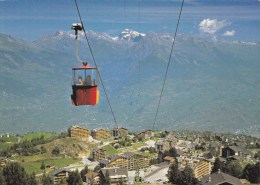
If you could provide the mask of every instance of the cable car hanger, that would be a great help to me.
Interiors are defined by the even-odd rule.
[[[83,27],[82,24],[77,23],[73,23],[71,28],[75,31],[75,55],[78,62],[84,65],[86,65],[86,63],[80,60],[78,52],[78,31],[82,31]]]

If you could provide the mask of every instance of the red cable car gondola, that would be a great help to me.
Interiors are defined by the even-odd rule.
[[[97,68],[93,67],[92,67],[87,64],[87,65],[79,67],[72,68],[73,72],[73,80],[72,89],[73,93],[71,96],[72,104],[76,106],[83,105],[94,105],[98,104],[99,98],[98,81]]]
[[[98,104],[99,100],[98,79],[98,71],[96,67],[91,67],[87,62],[83,62],[79,59],[78,52],[78,30],[82,30],[83,28],[81,24],[73,24],[71,28],[75,30],[75,40],[76,46],[75,44],[76,57],[79,62],[82,63],[82,66],[72,68],[73,73],[72,92],[71,98],[72,104],[72,105],[76,106],[85,105],[94,105]]]

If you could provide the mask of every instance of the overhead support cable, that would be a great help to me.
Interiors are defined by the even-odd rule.
[[[87,41],[88,46],[93,60],[95,64],[96,69],[97,67],[97,72],[103,89],[105,93],[106,98],[110,108],[112,116],[113,116],[114,122],[117,128],[118,128],[118,125],[116,120],[115,115],[113,110],[107,93],[102,79],[100,74],[99,69],[94,56],[90,43],[86,33],[82,19],[79,8],[77,2],[77,0],[73,0],[75,1],[75,3],[77,10],[78,15],[83,29],[85,38]]]
[[[139,13],[138,17],[139,16],[138,20],[139,24],[138,23],[139,28],[138,33],[139,31],[139,40],[138,45],[139,49],[138,58],[138,80],[139,78],[138,82],[139,81],[138,85],[139,85],[138,91],[138,95],[137,97],[139,98],[141,91],[141,67],[140,65],[141,61],[141,33],[140,35],[141,31],[140,25],[141,23],[140,24],[141,20],[141,0],[139,0]]]
[[[166,70],[163,83],[160,95],[159,101],[157,107],[154,121],[152,129],[153,131],[157,120],[158,112],[159,110],[162,97],[162,96],[164,89],[167,76],[169,67],[170,65],[171,60],[174,46],[175,45],[176,37],[180,21],[181,16],[184,3],[184,0],[182,0],[182,2],[180,10],[178,19],[176,28],[173,41],[170,53],[169,59],[168,61]]]

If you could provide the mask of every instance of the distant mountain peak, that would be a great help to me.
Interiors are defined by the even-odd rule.
[[[120,40],[134,41],[134,42],[138,41],[147,34],[141,33],[140,33],[131,29],[124,29],[120,34],[118,38]]]

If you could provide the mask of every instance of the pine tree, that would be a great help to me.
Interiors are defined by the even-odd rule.
[[[109,185],[111,180],[110,179],[109,172],[107,169],[105,173],[104,185]]]
[[[139,168],[137,168],[135,174],[135,182],[140,182],[141,181],[140,178],[140,173]]]
[[[40,167],[40,169],[44,169],[43,170],[45,169],[45,164],[43,160]]]
[[[5,178],[6,184],[9,185],[27,185],[28,176],[25,171],[24,169],[19,163],[15,162],[14,163],[12,162],[13,163],[8,163],[3,169],[3,174]]]
[[[3,175],[3,173],[1,169],[0,170],[0,185],[6,185],[5,178]]]
[[[175,147],[172,148],[172,146],[169,150],[169,156],[174,157],[178,157],[177,151]]]
[[[171,165],[168,170],[167,176],[170,182],[174,184],[178,184],[181,180],[182,179],[182,175],[180,171],[178,169],[178,163],[175,163]]]
[[[54,185],[54,183],[50,176],[45,174],[45,172],[42,177],[41,181],[43,185]]]
[[[258,163],[254,165],[250,164],[249,164],[244,168],[243,173],[243,177],[250,181],[252,183],[260,183],[260,164],[258,161]]]
[[[253,165],[251,164],[247,164],[244,169],[243,172],[243,178],[244,178],[250,181],[250,176],[252,172],[252,169]]]
[[[77,168],[75,172],[71,172],[69,175],[68,179],[67,180],[68,185],[82,185],[83,183],[81,179],[81,177]]]
[[[221,159],[217,158],[216,159],[213,166],[211,173],[211,174],[217,172],[219,171],[217,170],[222,170],[223,167],[223,163],[219,160]]]
[[[85,182],[86,182],[86,176],[85,176],[88,172],[88,166],[87,165],[83,168],[85,169],[82,169],[80,173],[82,181]]]
[[[184,170],[182,172],[182,179],[180,183],[180,184],[185,185],[193,185],[198,184],[198,181],[195,177],[193,173],[193,171],[190,167],[186,166]]]
[[[228,165],[226,165],[228,169],[228,170],[227,172],[223,171],[224,172],[229,174],[235,177],[239,178],[241,177],[243,173],[243,169],[241,165],[238,161],[233,161],[228,163],[226,164]]]
[[[27,185],[37,185],[37,180],[36,182],[35,174],[33,173],[30,175],[28,175],[27,180]]]

